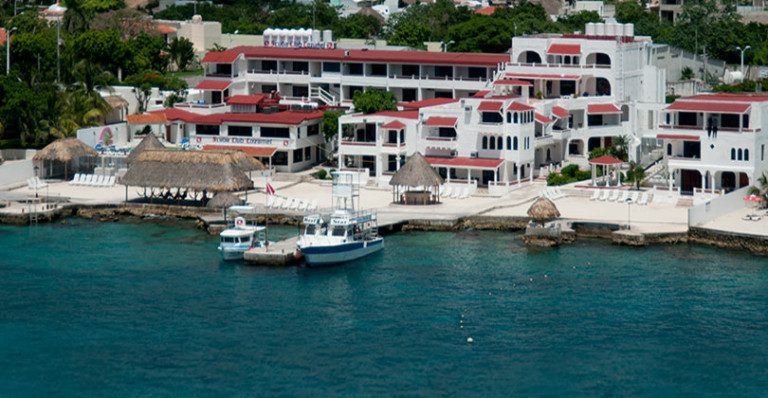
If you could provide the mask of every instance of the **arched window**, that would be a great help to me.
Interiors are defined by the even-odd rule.
[[[502,150],[503,148],[503,138],[501,137],[497,137],[497,149]]]
[[[511,143],[512,141],[510,136],[507,136],[506,139],[506,148],[507,150],[511,150],[512,149],[512,145]]]
[[[738,155],[737,159],[740,161],[742,160],[743,156],[742,149],[738,149]]]
[[[672,155],[672,145],[670,142],[667,146],[667,155],[670,156]],[[733,154],[732,155],[733,157]]]
[[[512,121],[512,114],[511,112],[507,112],[507,123],[511,123]]]
[[[513,119],[515,124],[519,123],[518,122],[518,114],[516,111],[514,114],[514,119]]]
[[[487,136],[483,136],[482,139],[482,149],[487,149],[488,145],[488,138]]]
[[[736,160],[736,151],[733,147],[731,150],[731,160]]]
[[[518,150],[518,137],[514,137],[513,140],[513,150]]]
[[[749,151],[748,149],[744,149],[744,160],[747,161],[749,160]]]
[[[489,149],[494,150],[496,149],[496,141],[494,137],[490,137]]]
[[[666,123],[667,125],[671,124],[671,115],[672,114],[668,113],[666,115]]]

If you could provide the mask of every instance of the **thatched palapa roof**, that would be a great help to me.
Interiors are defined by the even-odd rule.
[[[265,168],[260,162],[238,151],[184,151],[146,150],[139,154],[131,165],[122,180],[122,184],[143,187],[172,188],[182,188],[200,191],[219,192],[235,191],[250,188],[254,185],[246,172],[253,170],[259,170]]]
[[[551,200],[544,197],[540,197],[534,202],[528,210],[527,214],[537,222],[544,222],[556,219],[560,217],[560,213],[555,204]]]
[[[430,165],[420,153],[416,151],[410,158],[393,176],[390,180],[389,184],[393,186],[406,186],[410,187],[425,186],[438,186],[443,184],[443,179]]]
[[[232,206],[243,205],[243,200],[237,196],[231,193],[227,192],[219,192],[207,203],[206,207],[211,208],[228,208]]]
[[[68,162],[83,157],[97,157],[98,153],[91,147],[76,138],[64,138],[55,141],[45,147],[41,150],[37,152],[33,158],[36,161],[53,161]]]
[[[161,150],[166,148],[164,146],[154,134],[151,133],[146,135],[136,147],[132,149],[126,158],[126,162],[130,165],[138,156],[141,153],[147,150]]]

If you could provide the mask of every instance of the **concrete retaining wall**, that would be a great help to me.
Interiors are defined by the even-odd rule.
[[[725,195],[718,197],[707,202],[693,207],[688,210],[688,223],[689,227],[698,226],[744,207],[745,203],[743,197],[747,195],[748,187],[745,187]]]
[[[20,184],[25,184],[26,179],[34,176],[33,161],[30,159],[11,161],[7,161],[0,165],[0,188],[16,186]]]

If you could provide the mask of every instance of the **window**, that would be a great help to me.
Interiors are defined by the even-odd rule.
[[[518,150],[518,137],[513,137],[513,150]]]
[[[402,75],[407,77],[414,76],[419,76],[420,72],[420,69],[418,65],[402,65]]]
[[[309,62],[295,61],[292,64],[292,70],[295,72],[308,72],[309,68]]]
[[[371,64],[371,76],[387,76],[387,65],[385,64]]]
[[[472,79],[486,79],[487,77],[487,73],[485,68],[472,67],[468,67],[468,77]]]
[[[196,128],[196,134],[201,135],[219,135],[220,131],[220,126],[218,125],[197,125]]]
[[[518,122],[518,114],[516,111],[514,114],[513,123],[517,124]]]
[[[403,88],[402,91],[402,101],[405,102],[416,101],[417,99],[417,90],[412,88]]]
[[[494,150],[496,149],[496,141],[494,137],[489,137],[490,142],[489,149]]]
[[[742,127],[747,128],[749,128],[749,116],[748,114],[744,114],[742,117]]]
[[[507,119],[507,123],[512,123],[512,114],[511,112],[507,112]]]
[[[340,72],[340,63],[336,62],[323,62],[323,72],[337,73]]]
[[[437,77],[452,77],[453,75],[453,67],[451,66],[435,66],[434,69],[434,75]]]
[[[318,135],[320,131],[320,125],[318,124],[314,124],[312,125],[308,125],[307,128],[307,136],[310,137],[308,136]]]
[[[511,150],[512,149],[511,144],[512,141],[510,136],[507,136],[506,139],[506,148],[507,150]]]
[[[749,151],[748,149],[744,149],[744,159],[745,161],[749,161]]]
[[[482,123],[495,123],[493,124],[501,123],[503,122],[503,118],[499,112],[482,112],[482,116],[481,119]]]
[[[275,85],[262,85],[262,88],[261,93],[268,94],[277,91],[277,86]]]
[[[297,97],[308,97],[309,95],[309,91],[308,86],[293,86],[292,89],[292,96]]]
[[[742,149],[738,149],[737,153],[738,153],[737,158],[740,162],[742,160],[743,156],[743,154]]]
[[[736,160],[736,152],[735,148],[732,148],[731,151],[731,160]]]
[[[293,161],[294,163],[298,163],[303,162],[303,151],[301,148],[293,151]]]
[[[277,71],[277,61],[273,60],[262,60],[261,63],[261,67],[262,71]]]
[[[484,136],[482,138],[482,149],[487,149],[488,147],[488,137]]]
[[[273,155],[272,160],[272,165],[277,166],[287,166],[288,162],[288,158],[287,153],[286,151],[278,151]]]
[[[261,137],[280,138],[289,138],[289,128],[273,127],[261,127],[260,134]]]
[[[388,155],[387,164],[387,171],[392,172],[398,171],[397,170],[397,156],[395,155]]]
[[[304,157],[305,161],[307,161],[311,160],[311,147],[305,147],[304,150]]]
[[[740,120],[740,115],[726,114],[721,114],[720,119],[720,125],[721,127],[738,129]],[[717,123],[714,124],[717,125]]]
[[[439,137],[450,138],[455,138],[457,134],[456,133],[455,129],[451,127],[440,127],[438,130],[438,135]]]
[[[248,136],[248,137],[252,136],[252,127],[250,126],[229,126],[228,129],[228,135],[231,136]]]
[[[677,124],[683,126],[697,126],[697,114],[693,112],[678,112],[678,120]]]
[[[668,112],[665,116],[666,120],[666,124],[669,125],[671,124],[671,114],[669,113]]]
[[[761,146],[761,161],[764,161],[765,159],[764,154],[765,156],[765,146],[763,143]]]
[[[341,226],[334,226],[332,230],[332,236],[338,237],[342,237],[345,236],[345,231],[346,233],[345,227]]]
[[[346,65],[348,65],[348,74],[351,75],[363,75],[363,64],[357,63],[351,63]]]
[[[503,138],[501,137],[497,137],[497,149],[502,150],[503,148]]]

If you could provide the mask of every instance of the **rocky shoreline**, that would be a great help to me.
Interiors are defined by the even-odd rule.
[[[664,233],[638,233],[623,230],[616,224],[593,222],[572,222],[573,233],[569,233],[561,243],[568,244],[580,238],[593,238],[608,239],[614,244],[630,246],[640,246],[691,243],[702,244],[727,249],[746,250],[753,254],[768,256],[768,237],[690,227],[687,232]],[[149,220],[158,219],[177,219],[194,220],[197,228],[216,235],[223,227],[219,210],[185,206],[129,203],[116,205],[79,205],[67,204],[45,212],[38,213],[38,223],[53,222],[68,217],[78,217],[105,222],[115,222],[127,219]],[[506,217],[477,215],[453,219],[412,219],[398,224],[381,227],[381,234],[387,234],[403,231],[457,231],[469,229],[514,232],[523,232],[530,221],[530,217]],[[281,214],[257,215],[256,221],[263,224],[267,219],[270,225],[298,225],[301,221],[301,217],[297,215]],[[30,219],[29,214],[0,213],[0,224],[21,225],[29,225]],[[547,242],[539,242],[538,246],[552,246]]]

